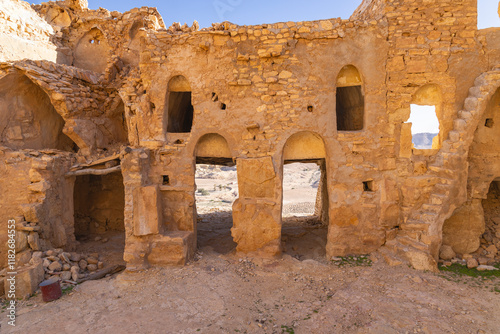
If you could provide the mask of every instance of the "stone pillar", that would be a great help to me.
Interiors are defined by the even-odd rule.
[[[323,159],[320,164],[321,175],[320,178],[318,190],[316,198],[315,210],[314,215],[317,216],[323,225],[328,225],[329,221],[328,214],[328,202],[329,204],[328,195],[327,181],[326,168],[326,164]]]
[[[124,220],[126,238],[125,242],[124,259],[127,263],[127,270],[140,270],[148,267],[147,255],[150,251],[150,241],[148,235],[140,236],[145,230],[141,231],[135,228],[138,223],[140,227],[140,219],[135,217],[136,214],[141,214],[147,206],[145,202],[142,209],[135,206],[140,205],[135,196],[142,197],[142,190],[147,182],[147,176],[149,161],[149,151],[140,149],[134,150],[127,148],[122,153],[121,166],[125,189],[125,199]],[[134,232],[140,232],[138,237]]]
[[[159,233],[159,228],[162,222],[162,209],[159,190],[157,185],[136,188],[133,192],[134,210],[133,220],[134,224],[134,236],[145,236]]]
[[[264,157],[262,158],[238,159],[237,164],[238,177],[239,197],[233,205],[233,227],[231,230],[234,241],[237,243],[237,251],[245,253],[256,253],[260,256],[273,256],[281,253],[281,206],[277,199],[278,197],[278,186],[279,182],[271,157]]]

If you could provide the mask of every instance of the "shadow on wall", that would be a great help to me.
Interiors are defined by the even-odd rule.
[[[65,121],[56,111],[46,93],[38,86],[25,76],[20,74],[15,73],[8,75],[0,80],[0,140],[3,145],[16,149],[56,149],[68,151],[77,151],[76,144],[62,132]]]
[[[106,175],[88,175],[78,176],[75,181],[74,196],[75,236],[78,239],[94,234],[102,234],[108,231],[124,231],[124,206],[125,208],[123,178],[121,173],[117,172]]]
[[[140,58],[141,46],[141,38],[140,29],[144,27],[144,23],[141,21],[136,21],[130,29],[129,34],[130,41],[126,47],[123,57],[123,61],[127,64],[129,64],[133,66],[137,66],[139,62]]]

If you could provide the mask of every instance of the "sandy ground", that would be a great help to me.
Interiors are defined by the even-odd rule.
[[[97,281],[85,282],[55,302],[43,303],[38,295],[19,305],[16,328],[7,326],[5,313],[0,313],[1,333],[247,333],[500,333],[500,293],[490,291],[493,284],[500,288],[498,279],[486,283],[479,279],[472,279],[461,282],[450,281],[441,274],[420,272],[404,267],[389,267],[381,262],[366,266],[339,265],[319,259],[300,261],[286,254],[282,259],[252,260],[206,250],[199,252],[196,260],[184,267],[156,268],[140,273],[125,273]]]
[[[291,333],[492,333],[500,333],[500,278],[488,279],[461,277],[448,273],[429,273],[416,271],[405,267],[390,267],[376,258],[367,259],[358,257],[350,260],[327,261],[325,257],[326,229],[311,215],[316,195],[319,176],[316,166],[292,165],[293,173],[285,173],[284,218],[282,237],[284,253],[281,259],[256,259],[244,258],[234,252],[236,245],[229,234],[232,226],[231,203],[237,196],[236,172],[230,168],[220,175],[207,168],[198,171],[197,186],[207,190],[204,195],[197,194],[199,250],[194,260],[184,267],[154,268],[138,273],[125,272],[97,281],[86,282],[65,293],[60,300],[44,304],[40,294],[18,304],[16,328],[8,326],[5,309],[0,314],[0,333]],[[123,233],[109,233],[107,244],[92,239],[80,245],[81,252],[104,252],[106,265],[122,262]]]

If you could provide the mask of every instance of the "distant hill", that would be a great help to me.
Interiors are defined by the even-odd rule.
[[[434,137],[438,135],[437,133],[419,133],[414,135],[413,134],[413,139],[412,141],[416,149],[431,149],[432,147],[432,141]]]

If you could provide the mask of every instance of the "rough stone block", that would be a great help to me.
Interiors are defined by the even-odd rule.
[[[238,180],[239,192],[241,198],[275,198],[276,178],[276,174],[274,168],[273,162],[271,157],[263,157],[265,158],[245,159],[237,159]]]
[[[17,270],[17,275],[15,275],[15,294],[16,298],[27,298],[38,290],[39,284],[43,281],[44,277],[44,271],[41,260],[36,262],[37,263],[27,267],[22,267]],[[7,275],[4,280],[4,288],[7,294],[10,288],[10,280],[11,276]]]
[[[28,236],[28,240],[27,240],[30,247],[33,251],[37,251],[40,250],[40,245],[39,234],[36,232],[30,232]]]
[[[281,235],[281,230],[279,206],[275,202],[263,200],[249,200],[240,198],[235,201],[233,205],[233,228],[230,230],[234,240],[237,244],[237,251],[246,253],[253,252],[261,253],[261,255],[278,255],[281,251],[280,241]]]
[[[28,246],[28,233],[27,233],[23,231],[16,231],[15,234],[15,239],[16,253],[19,253],[25,250]]]
[[[412,147],[413,147],[411,130],[412,124],[410,123],[403,123],[401,127],[400,151],[400,157],[409,158],[411,157],[412,153]]]
[[[159,265],[184,265],[191,257],[194,253],[196,248],[195,243],[195,233],[188,231],[177,231],[173,232],[170,232],[166,235],[157,236],[151,245],[151,251],[147,258],[150,264]]]
[[[485,228],[484,213],[481,200],[477,199],[473,199],[472,201],[465,204],[461,207],[455,210],[454,214],[447,220],[445,222],[443,226],[443,244],[451,246],[456,253],[463,254],[472,253],[478,249],[480,245],[480,237],[484,232]]]
[[[154,234],[158,234],[160,225],[162,220],[161,203],[160,194],[158,186],[154,184],[154,186],[143,187],[139,188],[134,191],[134,235],[138,236],[142,236]]]

